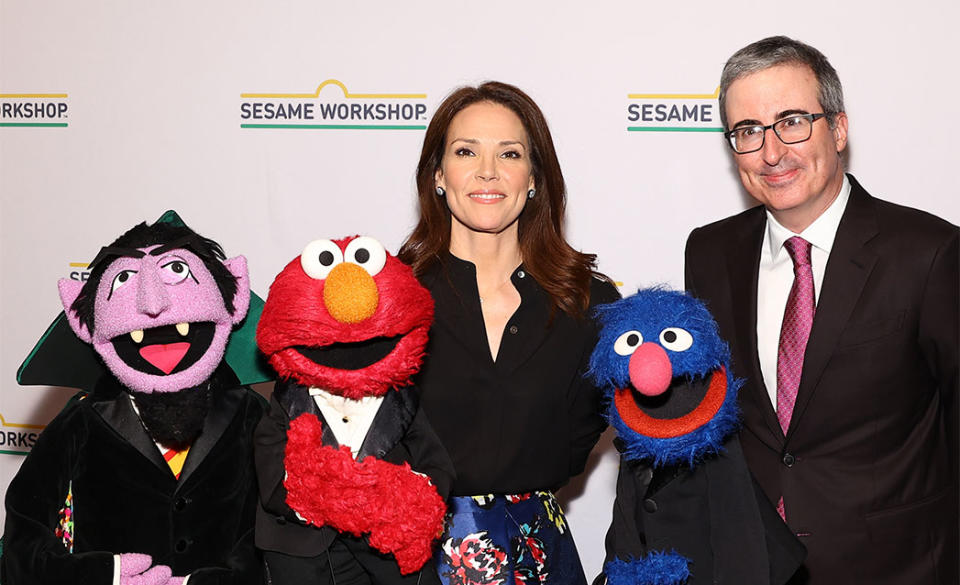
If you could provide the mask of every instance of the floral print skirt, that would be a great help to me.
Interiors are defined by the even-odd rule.
[[[554,495],[547,490],[517,495],[490,495],[450,498],[446,527],[436,557],[439,575],[443,585],[585,585],[586,581],[578,554],[566,520]]]

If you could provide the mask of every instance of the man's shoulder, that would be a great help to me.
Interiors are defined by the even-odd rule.
[[[878,227],[885,232],[895,233],[899,237],[907,236],[919,238],[923,240],[942,240],[956,235],[958,230],[957,226],[942,218],[929,212],[871,196],[870,201],[877,217]]]
[[[727,241],[733,236],[747,233],[762,227],[766,221],[763,205],[757,205],[736,214],[693,229],[688,238],[688,245],[692,242],[702,242],[710,245],[716,241]]]

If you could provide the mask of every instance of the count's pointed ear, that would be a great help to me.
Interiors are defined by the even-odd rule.
[[[224,264],[231,273],[236,279],[237,288],[236,293],[233,299],[234,312],[232,316],[233,323],[236,324],[242,321],[246,315],[249,307],[250,297],[250,283],[246,259],[241,255],[224,261]]]
[[[64,308],[64,311],[70,326],[79,339],[87,343],[92,343],[92,334],[80,320],[76,314],[71,308],[84,286],[83,282],[66,278],[62,278],[58,282],[59,295]]]

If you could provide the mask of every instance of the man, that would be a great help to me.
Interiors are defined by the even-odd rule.
[[[873,198],[844,170],[841,155],[847,143],[847,122],[838,75],[820,51],[785,37],[772,37],[749,45],[728,60],[721,78],[720,111],[742,184],[763,205],[692,231],[686,246],[686,288],[707,302],[733,352],[733,370],[748,379],[740,394],[744,423],[741,439],[748,464],[764,491],[808,549],[808,559],[797,580],[810,585],[842,583],[958,583],[957,455],[958,333],[958,228],[932,215]]]
[[[66,320],[76,337],[93,348],[106,368],[91,392],[75,396],[43,432],[7,490],[4,550],[0,567],[4,584],[86,583],[108,585],[145,585],[216,584],[250,585],[262,583],[262,565],[252,541],[257,495],[253,465],[253,433],[266,405],[248,388],[239,385],[232,369],[222,362],[230,331],[246,317],[251,297],[246,261],[242,256],[226,259],[220,246],[187,227],[171,211],[152,226],[139,223],[103,250],[92,263],[87,283],[65,279],[58,283]],[[57,329],[51,327],[40,344],[68,345],[53,341]],[[59,359],[79,367],[75,353],[64,352]],[[35,361],[40,345],[26,361]]]

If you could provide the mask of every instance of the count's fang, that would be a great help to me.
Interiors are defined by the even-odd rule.
[[[186,336],[189,332],[189,323],[186,322],[176,323],[176,329],[181,336]]]
[[[135,344],[140,344],[143,340],[144,336],[144,332],[141,328],[130,332],[130,335]]]

